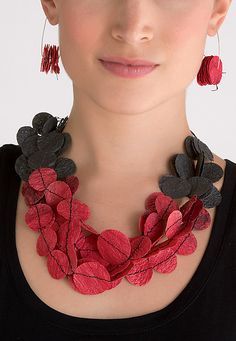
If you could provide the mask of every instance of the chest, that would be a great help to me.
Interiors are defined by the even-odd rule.
[[[197,241],[197,248],[193,254],[186,256],[177,255],[177,266],[175,270],[168,274],[161,274],[154,271],[151,279],[146,285],[140,286],[136,286],[131,284],[124,278],[119,285],[111,290],[106,291],[98,295],[83,295],[73,290],[66,279],[55,280],[50,275],[47,268],[45,257],[40,257],[36,251],[36,245],[38,234],[30,229],[24,221],[24,216],[27,209],[20,191],[17,207],[16,222],[16,243],[17,251],[22,270],[29,285],[36,295],[47,305],[58,311],[72,316],[94,318],[117,318],[137,316],[145,314],[159,310],[170,304],[183,290],[189,282],[201,261],[207,246],[211,232],[216,209],[210,209],[209,212],[212,218],[210,227],[202,231],[193,231]],[[114,226],[114,214],[112,209],[105,212],[97,206],[93,206],[96,213],[88,223],[95,227],[101,217],[100,224],[105,223],[105,226]],[[121,226],[130,226],[131,220],[121,212],[116,214],[117,221],[122,221]],[[126,210],[132,212],[133,208],[126,205]],[[137,235],[137,231],[133,230],[134,235]],[[134,218],[133,225],[136,222]]]

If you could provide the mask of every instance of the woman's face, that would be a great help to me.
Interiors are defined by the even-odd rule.
[[[64,67],[69,76],[78,90],[78,94],[82,92],[104,107],[110,110],[132,110],[136,112],[150,108],[185,90],[196,76],[202,62],[207,34],[212,35],[216,32],[210,31],[209,22],[215,4],[215,0],[65,0],[55,0],[59,29],[60,53]],[[151,73],[141,78],[129,79],[116,76],[104,69],[99,60],[106,56],[112,56],[150,60],[161,65]],[[217,39],[216,42],[216,50],[212,52],[217,54]]]

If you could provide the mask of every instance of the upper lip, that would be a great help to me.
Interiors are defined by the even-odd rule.
[[[100,58],[100,60],[109,62],[113,62],[122,64],[126,65],[130,64],[131,65],[137,65],[144,66],[142,65],[148,66],[152,66],[159,65],[154,62],[146,60],[137,59],[133,59],[121,57],[112,56],[110,57],[104,57]]]

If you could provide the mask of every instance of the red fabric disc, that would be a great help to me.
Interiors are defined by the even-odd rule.
[[[208,211],[203,207],[199,215],[194,221],[194,229],[197,230],[201,230],[205,229],[209,227],[211,222],[211,217]]]
[[[128,260],[120,265],[111,266],[114,268],[107,268],[109,272],[111,277],[112,281],[119,279],[121,279],[127,275],[133,266],[134,263],[132,261]],[[109,271],[109,269],[110,269],[112,270]]]
[[[73,277],[73,281],[76,288],[80,293],[84,294],[88,294],[92,295],[101,293],[107,290],[111,289],[110,281],[110,277],[109,273],[105,267],[98,262],[94,261],[92,262],[85,262],[78,266]]]
[[[72,198],[72,194],[69,185],[62,181],[55,181],[49,185],[45,191],[45,197],[46,203],[50,205],[51,206],[57,205],[60,201],[67,199],[71,199]]]
[[[187,255],[191,254],[196,250],[197,246],[197,240],[195,236],[191,231],[190,233],[184,236],[182,236],[178,238],[178,242],[181,242],[181,246],[178,249],[177,254],[183,255]]]
[[[71,190],[71,191],[73,195],[78,189],[79,185],[79,181],[78,177],[71,175],[73,176],[69,176],[65,178],[65,181],[69,186]]]
[[[145,236],[138,236],[131,239],[130,238],[131,250],[130,258],[133,259],[138,259],[144,257],[148,252],[151,249],[152,243],[149,237]]]
[[[182,218],[182,213],[178,210],[174,210],[169,216],[167,220],[166,228],[165,233],[167,238],[169,239],[171,238],[179,232],[180,232],[183,223]]]
[[[39,255],[42,256],[47,256],[49,253],[50,252],[54,250],[57,242],[57,235],[55,231],[53,229],[49,228],[43,228],[45,229],[41,229],[41,233],[37,240],[36,248]]]
[[[153,242],[159,239],[162,235],[164,230],[162,221],[160,219],[160,215],[159,215],[155,212],[151,212],[147,217],[144,226],[143,234],[148,237]]]
[[[126,276],[126,279],[132,284],[140,286],[144,285],[149,282],[152,277],[153,273],[152,267],[147,258],[143,258],[145,259],[141,259],[140,262],[135,263]]]
[[[24,182],[22,188],[22,193],[24,197],[25,202],[27,206],[31,206],[37,204],[44,196],[44,191],[39,191],[35,190],[30,186],[28,182]]]
[[[53,223],[55,220],[55,216],[52,209],[49,205],[40,203],[36,205],[29,208],[25,215],[25,220],[27,224],[32,230],[37,231],[42,228]]]
[[[108,229],[103,231],[102,231],[97,240],[97,246],[99,251],[103,258],[111,264],[120,264],[127,260],[129,258],[131,251],[131,245],[128,237],[120,231],[112,229]]]
[[[70,199],[72,200],[67,199],[59,202],[59,204],[57,206],[57,212],[66,219],[69,220],[77,220],[81,219],[84,220],[88,219],[90,213],[89,209],[87,205],[80,202],[79,200],[75,199]]]
[[[82,258],[91,258],[95,261],[97,261],[99,262],[106,267],[107,265],[108,267],[109,262],[104,259],[103,258],[99,252],[98,250],[97,243],[97,235],[93,235],[93,234],[91,235],[86,237],[85,240],[85,241],[81,248],[79,248],[80,253]]]
[[[173,271],[176,268],[177,264],[177,258],[172,248],[161,249],[156,255],[153,255],[149,257],[149,261],[152,267],[157,271],[161,273],[169,273]]]
[[[59,250],[54,250],[48,256],[47,260],[47,264],[48,270],[51,276],[56,279],[60,279],[65,277],[68,273],[69,267],[69,263],[67,255],[63,252]]]
[[[38,191],[45,191],[45,190],[51,183],[56,181],[57,179],[57,174],[55,170],[51,168],[40,168],[35,170],[34,170],[29,177],[29,179],[28,181],[31,187]]]

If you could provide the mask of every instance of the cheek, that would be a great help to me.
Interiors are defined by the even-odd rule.
[[[99,37],[102,33],[99,31],[105,28],[101,25],[104,21],[95,14],[87,13],[87,11],[81,9],[73,11],[71,10],[64,10],[63,15],[60,19],[59,33],[60,45],[60,52],[63,64],[66,70],[70,73],[72,69],[77,70],[80,66],[83,67],[83,63],[88,62],[88,57],[93,56],[99,41]]]
[[[166,64],[170,73],[170,77],[173,77],[173,81],[178,80],[185,83],[191,79],[192,80],[196,75],[199,69],[203,57],[206,40],[209,17],[204,11],[191,11],[178,18],[174,17],[171,20],[171,25],[167,26],[163,38],[162,38],[166,48]]]

